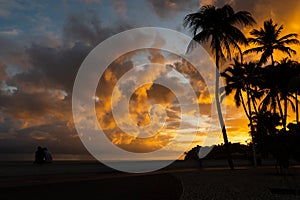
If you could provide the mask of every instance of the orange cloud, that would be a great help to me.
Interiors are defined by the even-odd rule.
[[[181,135],[178,148],[185,145],[184,141],[180,147],[180,140],[185,137],[184,134],[193,134],[201,128],[196,128],[195,122],[182,122],[184,130],[178,131],[181,113],[180,106],[176,95],[185,95],[185,84],[191,84],[194,90],[199,96],[200,104],[201,114],[210,113],[211,107],[211,102],[208,94],[208,90],[197,70],[187,62],[179,57],[166,52],[161,52],[160,50],[151,49],[138,52],[131,52],[119,58],[107,68],[103,76],[99,82],[96,94],[97,98],[96,107],[97,116],[100,124],[108,138],[116,145],[123,149],[135,152],[147,152],[157,150],[168,144],[174,137],[176,133]],[[135,60],[141,56],[146,56],[149,63],[157,63],[162,64],[162,68],[153,68],[149,72],[147,68],[143,68],[144,73],[137,78],[146,84],[136,88],[130,99],[129,105],[123,105],[129,107],[129,117],[120,119],[126,124],[126,120],[132,120],[137,126],[144,127],[151,123],[149,111],[154,104],[160,104],[166,111],[166,125],[156,133],[148,138],[139,138],[128,133],[123,132],[118,126],[114,119],[111,108],[112,96],[112,90],[118,91],[117,97],[122,98],[123,92],[130,88],[128,84],[117,86],[122,88],[116,88],[118,80],[129,70],[134,68]],[[163,77],[169,77],[170,83],[176,85],[175,82],[183,86],[179,90],[183,94],[175,94],[169,89],[161,85],[151,83],[151,80],[159,79]],[[163,68],[166,63],[166,57],[168,60],[168,64],[184,76],[186,80],[182,80]],[[190,110],[187,114],[191,120],[195,114],[195,110]],[[194,101],[191,99],[186,99],[187,102]],[[200,130],[204,131],[205,127]],[[127,70],[119,70],[124,68]]]

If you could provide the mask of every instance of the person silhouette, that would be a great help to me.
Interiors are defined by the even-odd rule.
[[[52,155],[50,151],[45,147],[43,149],[45,157],[45,162],[47,163],[51,163],[52,161]]]
[[[38,146],[36,151],[35,154],[35,158],[34,163],[41,164],[44,162],[45,158],[45,154],[42,147],[40,146]]]

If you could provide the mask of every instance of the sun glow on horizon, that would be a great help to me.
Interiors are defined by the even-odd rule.
[[[56,3],[49,1],[38,1],[26,4],[16,0],[1,2],[0,15],[0,42],[1,46],[0,55],[0,146],[1,152],[31,152],[34,146],[43,144],[60,153],[81,154],[88,154],[75,129],[72,111],[72,97],[74,82],[80,66],[88,54],[101,42],[124,31],[142,27],[164,27],[191,36],[194,34],[182,26],[185,15],[198,11],[199,5],[213,4],[219,7],[228,2],[237,11],[242,10],[249,11],[257,22],[251,27],[241,28],[247,38],[253,28],[258,29],[263,26],[263,22],[271,18],[278,26],[283,25],[282,35],[297,33],[300,40],[300,2],[296,0],[286,2],[277,0],[256,0],[252,1],[232,0],[152,1],[148,0],[134,1],[120,1],[118,5],[111,1],[77,1],[71,4],[63,0]],[[219,126],[218,121],[211,126],[211,112],[215,94],[209,94],[209,88],[204,82],[200,74],[184,59],[185,55],[175,55],[169,52],[157,49],[140,49],[125,54],[114,60],[99,81],[96,93],[87,96],[95,102],[98,124],[90,124],[90,129],[103,128],[108,138],[118,147],[133,152],[148,152],[163,148],[178,135],[178,147],[172,146],[175,152],[189,142],[191,148],[197,145],[203,145],[209,130],[213,130],[212,137],[219,137],[217,144],[223,143],[222,133],[218,130]],[[138,138],[137,131],[133,130],[131,135],[126,133],[117,125],[112,112],[112,102],[120,102],[124,97],[124,91],[132,90],[132,83],[141,78],[147,83],[134,90],[127,107],[131,114],[120,119],[120,123],[125,124],[130,121],[140,127],[147,127],[155,117],[158,121],[158,114],[166,113],[164,127],[154,127],[158,134],[150,134],[150,130],[144,132],[150,139]],[[251,141],[249,122],[242,106],[237,107],[234,101],[234,94],[229,94],[222,102],[227,110],[223,112],[229,142],[246,144]],[[186,100],[199,105],[199,115],[195,115],[196,109],[190,109],[183,115],[175,94],[169,89],[152,81],[164,79],[178,89]],[[114,88],[123,75],[134,68],[137,76]],[[166,41],[158,33],[151,42],[162,48],[166,47]],[[245,61],[256,61],[261,57],[260,52],[243,56]],[[295,122],[296,114],[289,105],[287,122]],[[290,45],[298,52],[290,58],[300,62],[300,45]],[[197,98],[188,100],[187,85],[191,85]],[[274,60],[279,61],[289,55],[274,51]],[[220,72],[230,65],[231,61],[224,61],[220,67]],[[146,63],[161,65],[161,68],[147,69]],[[243,51],[255,45],[241,47]],[[87,111],[82,107],[83,119]],[[197,133],[193,140],[188,136]],[[233,52],[232,57],[237,56],[239,52]],[[162,107],[153,111],[158,104]],[[126,107],[119,106],[121,111]],[[175,70],[171,72],[167,66]],[[182,129],[178,128],[182,121]],[[170,41],[176,41],[175,37]],[[144,42],[136,40],[136,43]]]

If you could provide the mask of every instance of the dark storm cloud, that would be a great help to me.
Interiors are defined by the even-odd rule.
[[[91,45],[94,44],[94,45],[103,40],[108,36],[111,34],[111,30],[109,29],[102,28],[101,22],[100,20],[95,13],[91,12],[93,13],[82,15],[77,13],[72,14],[66,22],[63,28],[63,36],[64,42],[74,42],[78,41],[85,42]]]
[[[100,18],[93,12],[88,13],[73,14],[67,19],[63,29],[63,38],[64,44],[60,47],[50,47],[38,44],[33,44],[25,51],[29,56],[33,69],[28,73],[20,75],[14,79],[20,81],[28,79],[36,81],[40,79],[47,83],[47,87],[58,87],[58,89],[63,89],[70,93],[75,79],[75,76],[83,60],[93,48],[108,37],[121,31],[129,28],[129,26],[122,24],[113,26],[116,28],[103,27]],[[33,79],[30,79],[32,75]]]
[[[66,109],[69,103],[67,100],[62,100],[60,99],[49,91],[30,93],[23,93],[18,91],[11,95],[2,95],[0,99],[0,104],[2,108],[12,116],[18,119],[24,119],[22,120],[31,119],[36,119],[37,121],[41,119],[41,117],[45,117],[50,116],[55,117],[55,114],[60,112],[62,115],[66,113]]]
[[[27,128],[21,129],[9,135],[11,136],[0,140],[0,152],[2,153],[6,152],[15,153],[20,153],[20,148],[22,153],[30,153],[34,152],[36,146],[40,145],[48,147],[53,153],[67,153],[65,154],[87,153],[84,147],[81,142],[77,137],[76,133],[70,133],[70,128],[66,126],[67,122],[63,121],[54,121],[49,124],[42,125],[38,126],[34,126]]]
[[[27,51],[31,61],[33,68],[29,73],[19,75],[15,80],[20,81],[24,79],[37,81],[41,81],[45,82],[46,86],[51,88],[56,87],[59,89],[63,89],[70,92],[77,72],[82,62],[87,55],[90,51],[91,47],[86,45],[83,43],[75,43],[73,47],[67,48],[50,48],[45,46],[37,45],[32,45]]]
[[[63,29],[63,41],[66,42],[59,47],[49,47],[43,44],[32,43],[30,47],[25,50],[25,54],[29,57],[28,59],[32,68],[22,73],[20,73],[10,79],[8,84],[17,86],[19,89],[23,89],[27,91],[35,87],[44,87],[48,89],[57,89],[64,90],[68,93],[70,93],[75,79],[76,74],[81,64],[84,59],[92,49],[95,46],[100,42],[112,35],[122,30],[125,30],[129,27],[125,25],[114,26],[117,28],[113,28],[102,27],[100,18],[94,13],[82,13],[78,14],[73,14],[67,19]]]
[[[2,153],[15,151],[19,152],[24,150],[29,151],[39,143],[47,144],[48,147],[52,146],[51,150],[71,153],[86,152],[82,146],[74,128],[69,126],[72,120],[71,99],[71,93],[76,74],[83,60],[96,45],[110,36],[120,32],[129,28],[129,26],[123,23],[108,27],[103,26],[99,17],[95,12],[85,12],[73,14],[67,18],[62,29],[62,34],[61,43],[57,45],[51,45],[47,42],[43,42],[39,39],[35,41],[31,40],[31,44],[25,46],[20,42],[16,42],[13,40],[7,40],[1,35],[0,40],[1,47],[0,54],[0,77],[2,82],[5,79],[7,85],[14,86],[19,89],[11,94],[0,93],[0,110],[1,114],[0,123],[0,150]],[[17,70],[7,68],[19,59],[23,61],[18,63]],[[14,71],[9,76],[5,73],[8,69]],[[42,36],[49,37],[49,41],[53,41],[52,34]]]
[[[89,13],[75,13],[70,16],[66,22],[63,28],[63,39],[65,43],[73,43],[78,41],[94,46],[109,37],[117,33],[131,28],[128,24],[121,22],[118,24],[114,24],[108,27],[103,25],[96,11],[91,10]]]

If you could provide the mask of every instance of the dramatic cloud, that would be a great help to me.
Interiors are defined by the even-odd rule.
[[[70,127],[66,126],[67,122],[63,121],[52,121],[51,123],[38,126],[33,126],[10,133],[1,134],[1,136],[7,136],[0,139],[0,151],[3,153],[33,153],[38,145],[42,145],[48,147],[54,153],[54,157],[57,154],[86,154],[87,152],[78,137],[74,130],[70,131]],[[15,146],[18,145],[18,147]]]
[[[103,77],[100,79],[96,94],[97,98],[96,109],[99,122],[108,137],[113,143],[126,150],[136,152],[148,152],[162,148],[173,140],[176,134],[183,135],[178,138],[185,138],[186,134],[191,132],[194,134],[199,131],[196,119],[195,124],[191,123],[194,113],[193,106],[185,105],[190,112],[186,117],[189,121],[182,121],[182,130],[178,131],[179,126],[181,119],[181,106],[178,101],[177,94],[187,104],[196,100],[188,98],[190,96],[185,88],[190,84],[195,92],[206,97],[208,92],[201,76],[196,69],[180,57],[167,52],[152,49],[150,50],[138,50],[122,56],[110,65],[106,70]],[[128,80],[119,85],[117,97],[121,97],[128,94],[125,93],[133,90],[135,77],[146,85],[136,88],[131,97],[129,104],[125,103],[118,107],[118,113],[125,113],[126,107],[129,107],[129,115],[118,119],[118,124],[122,123],[126,126],[130,117],[137,126],[147,126],[151,121],[149,113],[152,105],[158,104],[164,107],[167,113],[166,124],[164,128],[157,132],[150,130],[149,135],[155,135],[145,139],[132,136],[130,132],[128,133],[123,132],[117,125],[112,114],[111,105],[112,107],[112,90],[117,88],[116,84],[125,73],[133,69],[135,63],[139,63],[136,59],[140,57],[146,57],[150,63],[160,64],[160,67],[152,68],[146,68],[146,67],[134,69],[135,75]],[[200,104],[201,113],[209,115],[210,111],[211,101],[203,102],[204,97],[197,100]],[[165,84],[173,86],[173,91],[161,85],[149,83],[153,81],[164,82]],[[167,66],[173,68],[183,75],[184,80],[165,67]],[[205,125],[203,120],[202,134],[209,125],[208,121]],[[177,93],[172,93],[177,90]],[[194,141],[188,140],[192,143]]]
[[[0,79],[2,80],[0,98],[0,109],[2,116],[0,123],[1,138],[1,142],[0,146],[3,147],[3,152],[10,147],[2,143],[10,144],[17,140],[20,143],[28,143],[25,146],[28,152],[30,145],[32,150],[33,146],[40,142],[51,146],[53,151],[68,149],[68,153],[71,153],[71,146],[80,148],[83,153],[83,146],[77,144],[81,142],[78,137],[74,137],[75,131],[72,124],[71,101],[72,89],[76,74],[83,60],[95,45],[112,35],[122,30],[126,30],[129,26],[122,24],[113,26],[113,28],[103,27],[100,19],[96,13],[91,12],[85,13],[73,14],[65,20],[62,32],[62,39],[59,45],[50,45],[48,41],[52,41],[52,34],[40,36],[44,38],[41,42],[38,37],[34,42],[30,37],[31,44],[27,47],[23,47],[21,42],[0,35],[0,43],[2,47],[0,51]],[[68,142],[68,147],[62,147],[64,140],[69,140],[73,137],[72,141]],[[51,138],[62,142],[55,144],[54,140],[47,140]],[[22,144],[16,149],[23,149]],[[74,152],[79,152],[75,148]],[[10,148],[16,148],[14,145]],[[50,40],[46,40],[48,36]]]
[[[110,26],[108,27],[103,25],[98,13],[92,9],[89,13],[73,13],[67,20],[64,25],[63,30],[63,37],[65,44],[73,44],[77,42],[84,43],[93,47],[98,44],[102,41],[115,34],[120,32],[131,28],[132,26],[122,22],[118,24],[114,24],[114,26]]]
[[[14,0],[10,1],[1,1],[0,16],[1,20],[0,37],[0,149],[2,153],[11,152],[31,152],[39,144],[47,145],[53,152],[70,153],[87,153],[74,129],[71,108],[72,87],[78,70],[83,60],[94,47],[107,38],[122,31],[135,27],[152,26],[167,27],[183,31],[182,23],[185,15],[197,11],[201,5],[213,4],[219,7],[226,3],[231,4],[236,11],[245,10],[250,11],[258,23],[253,28],[261,27],[265,19],[273,18],[276,23],[285,25],[283,34],[300,32],[299,15],[300,3],[296,0],[286,1],[262,0],[190,0],[186,1],[178,0],[148,0],[135,2],[120,0],[114,1],[92,0],[79,0],[73,3],[63,0],[61,4],[53,4],[37,1],[26,4]],[[129,52],[117,59],[110,65],[101,78],[94,98],[99,123],[113,143],[126,150],[136,152],[147,152],[160,149],[174,139],[181,118],[180,113],[180,107],[176,94],[166,87],[156,84],[149,83],[136,89],[131,97],[129,105],[130,115],[124,121],[130,117],[137,125],[146,126],[151,121],[149,111],[152,105],[159,104],[166,108],[166,127],[157,134],[147,139],[142,139],[124,133],[116,124],[112,116],[111,105],[112,92],[118,81],[126,72],[145,63],[156,63],[162,65],[160,69],[140,71],[136,70],[139,79],[144,81],[155,80],[160,81],[167,77],[166,82],[173,85],[180,93],[187,102],[198,102],[201,115],[198,119],[193,114],[192,106],[187,105],[190,112],[186,117],[190,120],[183,122],[183,129],[180,133],[182,144],[191,142],[185,136],[198,132],[197,144],[201,143],[205,137],[206,129],[210,122],[211,104],[212,99],[209,94],[209,89],[196,69],[184,60],[175,55],[161,51],[141,49],[137,51]],[[226,121],[230,141],[244,141],[249,138],[247,121],[241,108],[236,108],[233,101],[226,101],[227,108]],[[128,80],[116,89],[116,101],[122,99],[125,92],[130,90],[135,80]],[[198,98],[189,100],[186,90],[186,85],[191,85]],[[155,39],[155,44],[162,47],[166,42],[158,34]],[[167,70],[166,66],[176,69],[185,79]],[[201,127],[197,127],[196,120],[201,121]],[[249,36],[249,28],[243,31]],[[139,45],[145,41],[135,40]]]

